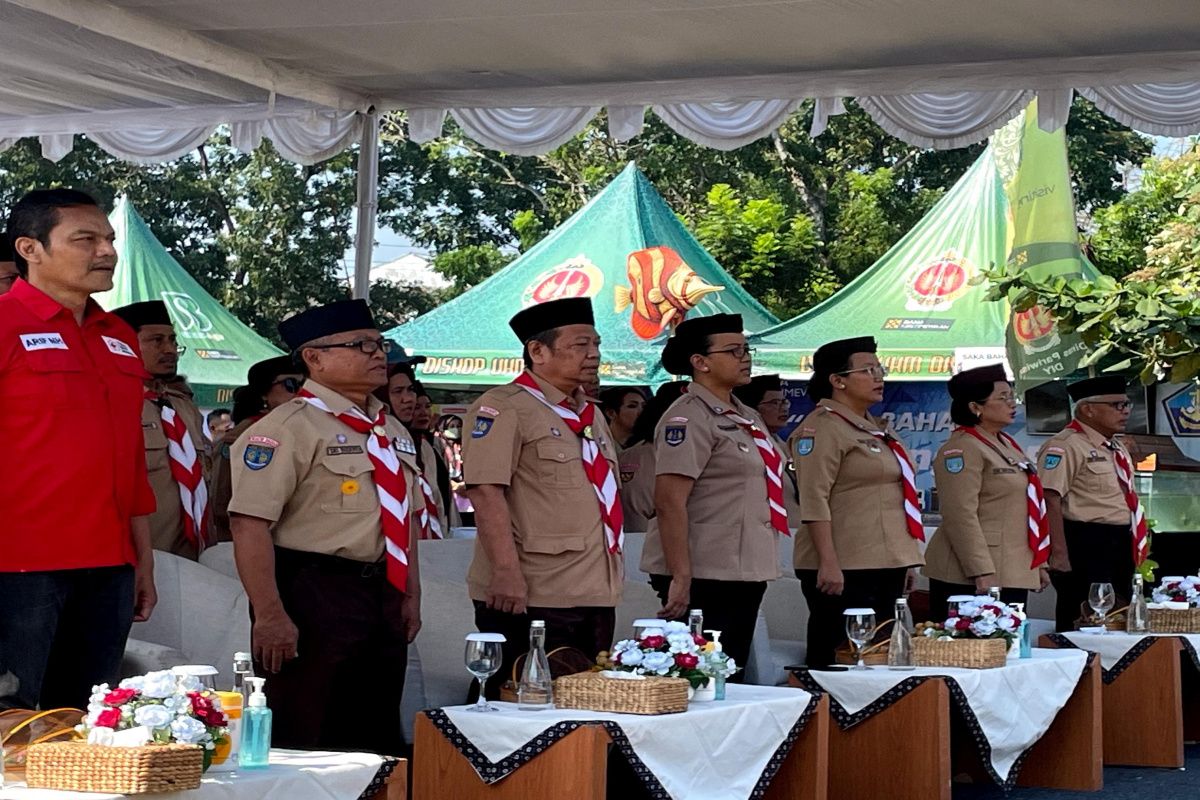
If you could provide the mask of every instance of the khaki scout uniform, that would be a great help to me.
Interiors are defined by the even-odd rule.
[[[723,402],[701,385],[695,383],[666,410],[655,431],[655,475],[681,475],[696,480],[687,502],[689,547],[693,578],[727,581],[761,582],[778,578],[777,534],[771,524],[763,460],[751,434],[723,413],[729,409],[766,431],[758,413],[734,398],[732,406]],[[669,575],[656,520],[651,519],[640,566],[648,574]],[[786,496],[789,482],[785,476],[784,491]]]
[[[142,423],[148,478],[156,499],[156,510],[149,518],[152,547],[193,560],[198,560],[198,548],[184,536],[184,519],[179,487],[171,471],[171,461],[168,451],[168,439],[162,426],[161,409],[157,403],[148,399],[143,402]],[[149,389],[166,399],[183,422],[203,467],[204,479],[208,480],[210,475],[203,432],[203,418],[194,401],[193,393],[184,380],[180,379],[169,382],[155,380]]]
[[[620,603],[624,577],[622,555],[609,553],[595,490],[584,471],[581,440],[556,413],[519,385],[509,384],[486,391],[468,410],[463,427],[464,482],[469,486],[496,485],[507,487],[506,495],[520,568],[528,586],[527,605],[547,608],[614,607]],[[477,541],[468,575],[469,595],[475,601],[485,601],[491,580],[491,567],[483,546]],[[618,465],[612,438],[602,414],[597,407],[593,424],[595,441],[616,476]],[[566,397],[562,392],[533,375],[548,402],[555,405]]]
[[[438,479],[438,465],[440,461],[432,444],[422,437],[419,441],[421,456],[421,461],[424,465],[423,472],[431,491],[431,498],[435,507],[433,511],[440,525],[443,538],[449,537],[449,531],[445,505]]]
[[[655,471],[654,446],[653,442],[641,442],[631,447],[623,450],[619,453],[620,493],[624,517],[624,525],[627,532],[647,532],[650,521],[655,515],[654,499]]]
[[[1038,453],[1039,471],[1045,490],[1056,492],[1062,499],[1063,519],[1117,525],[1130,525],[1130,513],[1117,479],[1112,454],[1099,433],[1080,422],[1084,430],[1083,434],[1068,428],[1055,435],[1044,444]],[[1112,443],[1124,453],[1130,464],[1135,463],[1123,444],[1115,439]]]
[[[333,556],[360,562],[378,562],[383,558],[385,545],[381,526],[380,505],[373,477],[374,468],[366,452],[365,438],[332,415],[296,397],[268,413],[239,436],[231,451],[232,491],[228,512],[272,521],[273,544],[282,548]],[[403,466],[410,504],[410,564],[415,558],[419,526],[417,519],[424,503],[418,482],[415,444],[402,424],[388,415],[385,428]],[[343,396],[310,380],[303,387],[328,405],[335,414],[347,411],[354,405]],[[374,419],[382,405],[375,397],[368,397],[367,416]]]
[[[907,567],[924,563],[916,542],[907,531],[900,466],[889,446],[869,432],[875,430],[891,432],[881,420],[873,424],[856,416],[848,407],[826,398],[797,427],[788,439],[788,450],[793,456],[800,496],[799,503],[804,521],[830,521],[832,529],[832,540],[841,570],[853,570]],[[796,536],[794,565],[798,569],[818,569],[818,557],[806,525]],[[835,408],[845,419],[828,412]]]
[[[212,529],[215,542],[232,542],[228,506],[232,496],[232,487],[231,450],[238,438],[252,425],[262,417],[256,416],[242,421],[224,434],[213,446],[211,465],[211,479],[209,487],[209,503],[212,514]]]
[[[1039,570],[1031,567],[1033,556],[1028,543],[1027,475],[1018,465],[1027,459],[1022,451],[984,431],[979,430],[1000,452],[963,431],[954,431],[938,452],[934,464],[935,479],[941,504],[943,521],[927,547],[924,573],[931,578],[952,584],[971,584],[977,576],[995,575],[1001,588],[1040,589]]]

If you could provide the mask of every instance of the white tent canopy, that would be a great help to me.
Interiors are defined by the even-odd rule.
[[[487,146],[517,154],[543,154],[575,135],[604,107],[611,132],[621,141],[637,135],[649,108],[683,137],[729,150],[771,133],[806,99],[815,100],[814,134],[852,97],[887,131],[919,147],[956,147],[982,140],[1038,96],[1041,124],[1049,130],[1065,124],[1074,91],[1090,98],[1104,113],[1147,133],[1176,136],[1200,132],[1200,19],[1195,0],[1005,0],[502,0],[0,0],[0,151],[23,135],[40,137],[44,156],[58,159],[70,151],[75,134],[86,134],[112,154],[141,164],[178,157],[203,141],[218,124],[231,124],[235,146],[250,149],[266,136],[286,158],[309,164],[358,142],[364,145],[360,175],[359,234],[372,236],[377,112],[406,108],[414,141],[435,139],[449,113],[469,135]],[[357,290],[365,292],[369,255],[360,248]]]

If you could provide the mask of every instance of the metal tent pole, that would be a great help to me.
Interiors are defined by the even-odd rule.
[[[373,109],[363,114],[363,128],[358,156],[357,215],[354,280],[352,296],[369,300],[370,279],[369,274],[372,263],[376,216],[378,201],[378,182],[379,150],[378,146],[379,124],[378,112]]]

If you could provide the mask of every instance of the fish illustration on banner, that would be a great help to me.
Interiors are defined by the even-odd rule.
[[[679,324],[704,296],[721,291],[726,287],[710,285],[687,265],[675,250],[669,247],[659,246],[631,252],[627,259],[627,273],[631,287],[619,286],[615,287],[615,312],[620,313],[632,305],[631,326],[635,334],[643,340],[653,340],[668,328]]]

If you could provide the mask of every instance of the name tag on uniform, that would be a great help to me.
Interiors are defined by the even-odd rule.
[[[996,467],[998,468],[993,468],[992,473],[995,474],[1015,474],[1020,470],[1010,467]]]
[[[326,448],[327,455],[332,455],[362,454],[364,451],[362,447],[357,445],[348,445],[346,446],[330,446]]]
[[[20,338],[22,345],[26,351],[33,351],[53,349],[68,350],[68,346],[60,334],[52,332],[42,333],[20,334]]]
[[[726,431],[735,431],[740,428],[736,424],[732,425],[728,425],[718,424],[717,427],[718,429]]]
[[[399,452],[411,455],[416,455],[416,448],[412,441],[407,439],[396,438],[393,444],[395,449]]]
[[[125,342],[119,339],[107,336],[101,336],[108,350],[115,354],[130,357],[137,358],[137,354],[131,346]]]
[[[1098,454],[1094,453],[1088,456],[1087,461],[1088,463],[1107,462],[1108,458]]]

